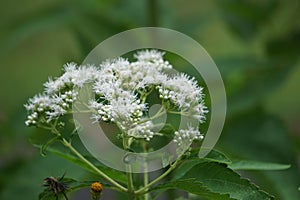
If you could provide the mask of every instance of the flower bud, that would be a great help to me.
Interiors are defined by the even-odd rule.
[[[93,200],[99,200],[101,196],[101,191],[102,193],[103,188],[102,184],[99,182],[95,182],[91,184],[90,189],[90,190],[92,197]]]

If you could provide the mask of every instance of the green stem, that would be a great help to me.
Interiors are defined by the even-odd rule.
[[[149,179],[148,174],[148,172],[144,172],[144,186],[147,186],[148,184]],[[144,196],[144,200],[149,200],[149,193],[145,193]],[[145,168],[147,167],[147,163],[144,164],[146,165]],[[147,190],[144,191],[147,192]]]
[[[181,115],[186,116],[190,116],[189,113],[184,112],[172,111],[168,111],[168,113]]]
[[[144,186],[147,186],[149,181],[148,171],[148,167],[147,162],[144,162]],[[149,200],[149,194],[147,193],[146,194],[144,194],[144,200]],[[143,148],[144,148],[144,152],[147,152],[146,145],[147,145],[144,141]],[[147,191],[146,189],[146,193]]]
[[[132,173],[132,169],[130,163],[128,164],[126,164],[126,170],[127,180],[128,196],[130,200],[135,199],[136,199],[136,196],[134,194],[134,187]],[[125,132],[121,133],[123,134],[123,149],[128,151],[130,149],[130,145],[128,144],[129,142],[128,143],[129,138],[127,137],[126,136]]]
[[[101,176],[118,188],[119,190],[124,192],[128,192],[128,189],[124,187],[112,179],[110,177],[100,170],[89,161],[76,150],[66,139],[62,138],[62,143],[68,148],[79,158]]]
[[[145,92],[141,91],[139,92],[141,95],[140,100],[141,98],[141,102],[142,104],[145,103],[146,100],[148,95],[152,92],[154,87],[152,87],[148,90],[150,91]]]
[[[130,164],[128,165],[126,165],[127,181],[128,185],[128,189],[129,199],[131,200],[136,199],[136,197],[134,193],[134,187],[132,174],[132,170]]]
[[[164,113],[164,107],[162,106],[157,113],[153,116],[149,118],[147,118],[138,122],[138,124],[141,124],[148,121],[152,121],[153,119],[157,118],[166,113],[165,111]]]
[[[76,114],[81,113],[79,114],[84,113],[97,113],[92,110],[81,110],[79,111],[69,111],[65,114]]]
[[[140,195],[146,193],[149,188],[161,180],[165,177],[176,167],[178,163],[181,159],[179,157],[169,168],[169,169],[160,176],[148,184],[136,191],[135,190],[135,194]]]
[[[38,124],[37,127],[38,128],[42,128],[43,129],[52,131],[53,128],[51,127],[46,126]]]

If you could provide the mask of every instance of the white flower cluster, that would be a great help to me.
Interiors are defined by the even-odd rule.
[[[174,142],[176,142],[179,146],[184,145],[184,142],[191,142],[196,139],[203,139],[204,137],[199,131],[198,129],[193,129],[195,128],[190,126],[186,129],[181,129],[175,132]]]
[[[29,98],[29,103],[25,105],[25,108],[30,112],[25,123],[28,126],[37,124],[37,122],[48,123],[54,119],[55,119],[65,114],[77,97],[77,92],[70,91],[66,91],[65,93],[57,95],[58,94],[51,95],[45,94],[41,94],[37,95],[30,99]]]
[[[153,123],[150,121],[148,121],[131,129],[127,132],[129,136],[136,138],[144,138],[148,141],[150,141],[150,139],[156,134],[150,129],[152,129]]]
[[[200,122],[204,122],[205,118],[205,114],[207,113],[206,107],[203,102],[203,88],[198,86],[197,82],[195,78],[191,78],[187,75],[182,73],[178,76],[176,76],[166,80],[164,83],[157,87],[159,90],[160,95],[159,97],[165,100],[171,100],[182,112],[186,112],[188,115],[198,119]]]
[[[120,129],[130,137],[139,138],[143,138],[148,141],[156,135],[159,135],[153,129],[154,124],[148,116],[148,105],[146,101],[148,92],[157,89],[163,106],[165,102],[169,102],[173,105],[172,109],[193,117],[203,123],[207,111],[203,101],[203,88],[199,87],[196,80],[184,74],[173,75],[171,76],[167,74],[167,70],[172,69],[172,65],[163,59],[164,53],[154,50],[145,50],[135,54],[136,61],[132,62],[122,58],[102,63],[99,67],[91,66],[78,66],[73,63],[64,65],[64,74],[55,80],[51,79],[43,85],[46,87],[44,93],[36,96],[29,100],[25,107],[30,112],[25,125],[36,125],[40,123],[49,123],[67,113],[72,113],[72,104],[75,100],[79,100],[77,89],[82,87],[86,84],[91,84],[95,95],[95,99],[90,99],[88,107],[91,111],[93,119],[97,122],[102,121],[117,124]],[[199,132],[191,128],[186,130],[178,130],[175,135],[174,141],[179,145],[202,137]]]
[[[199,130],[194,128],[194,127],[189,126],[187,129],[181,129],[175,132],[175,135],[173,141],[177,143],[178,147],[177,150],[178,154],[181,154],[185,152],[194,140],[201,140],[205,137],[201,134],[200,134]]]
[[[65,65],[64,66],[64,71],[65,71],[63,75],[55,80],[49,79],[49,81],[44,84],[46,94],[51,94],[58,93],[64,90],[69,90],[74,88],[75,87],[82,87],[85,83],[92,82],[95,78],[96,74],[98,73],[98,69],[96,67],[92,66],[78,66],[74,63],[69,63]]]
[[[43,94],[39,94],[30,99],[29,100],[25,107],[29,112],[29,114],[25,123],[28,126],[32,125],[36,125],[39,123],[49,123],[53,120],[56,119],[65,114],[72,108],[72,104],[77,98],[78,94],[75,89],[77,87],[82,87],[86,83],[93,80],[97,70],[94,66],[85,66],[79,67],[74,63],[69,63],[64,66],[65,73],[60,77],[55,80],[49,79],[49,81],[44,84],[45,90]]]

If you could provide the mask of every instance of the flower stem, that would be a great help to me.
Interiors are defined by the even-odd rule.
[[[178,112],[180,111],[173,111],[169,110],[168,113],[180,115],[186,116],[190,116],[189,113],[185,112],[180,112],[182,111]]]
[[[124,192],[128,192],[128,189],[124,187],[112,179],[110,177],[100,170],[89,161],[76,150],[66,139],[62,138],[62,142],[66,147],[70,149],[72,153],[73,153],[85,163],[89,166],[96,172],[101,176],[118,188],[119,190]]]
[[[147,186],[148,184],[149,179],[148,172],[148,166],[147,162],[144,162],[144,186]],[[146,193],[144,195],[144,200],[149,200],[149,195],[150,194]],[[143,146],[144,150],[144,152],[147,152],[147,146],[145,145],[148,145],[144,142]]]
[[[176,167],[178,163],[181,159],[179,158],[171,165],[170,165],[169,169],[160,176],[148,184],[136,191],[135,190],[135,194],[140,195],[146,193],[148,189],[149,188],[161,180],[165,177]]]
[[[130,164],[126,165],[127,181],[128,185],[128,189],[129,199],[132,200],[136,199],[136,197],[134,193],[134,187],[132,174],[132,170]]]
[[[166,113],[163,106],[162,106],[156,114],[149,118],[147,118],[138,122],[138,124],[140,124],[144,123],[148,121],[152,121],[152,120],[157,118],[165,114]]]
[[[147,186],[148,184],[149,179],[148,174],[148,173],[146,170],[144,173],[144,186]],[[149,195],[150,194],[146,193],[144,195],[144,200],[149,200]],[[143,164],[146,165],[144,168],[148,167],[147,166],[147,163]],[[148,191],[146,190],[145,190],[146,192]]]

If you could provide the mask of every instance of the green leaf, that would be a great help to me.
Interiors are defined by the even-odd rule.
[[[231,161],[226,155],[221,152],[217,150],[213,149],[213,151],[212,149],[204,159],[210,161],[222,163],[226,164],[230,164],[231,162]]]
[[[110,177],[119,182],[125,184],[127,184],[127,178],[125,174],[119,171],[109,168],[102,164],[100,162],[89,156],[85,156],[89,161],[93,163],[96,167],[102,171]],[[63,151],[57,148],[53,147],[49,148],[48,146],[47,151],[59,156],[70,162],[75,164],[88,171],[97,175],[100,175],[94,171],[91,167],[76,157],[69,153]],[[35,146],[40,148],[40,145],[35,145]]]
[[[295,148],[296,146],[295,139],[288,134],[288,130],[282,120],[277,118],[272,115],[265,113],[264,109],[257,107],[259,108],[252,109],[235,117],[231,118],[233,125],[224,129],[224,133],[220,143],[222,145],[222,149],[226,149],[229,154],[247,160],[266,160],[281,163],[291,163],[292,167],[285,171],[249,171],[248,174],[251,173],[251,177],[258,181],[260,185],[268,190],[278,199],[296,200],[300,199],[300,193],[294,189],[300,186],[300,181],[299,173],[297,166]]]
[[[53,193],[53,191],[49,189],[45,189],[41,194],[40,192],[38,199],[41,200],[55,200],[56,197],[55,196]]]
[[[177,169],[173,171],[173,176],[172,180],[176,180],[181,178],[191,169],[196,165],[200,163],[205,162],[203,159],[197,158],[193,158],[188,160],[187,160],[182,163]]]
[[[169,165],[170,165],[171,161],[173,157],[173,156],[170,155],[166,153],[164,153],[161,158],[162,160],[162,164],[163,168],[164,168]]]
[[[282,170],[290,168],[290,165],[286,164],[273,163],[267,162],[254,161],[242,160],[238,160],[240,161],[235,161],[228,165],[228,167],[234,170]]]
[[[231,162],[231,161],[226,155],[219,151],[214,149],[212,149],[203,159],[210,161],[222,163],[226,164],[230,164]],[[188,157],[189,159],[194,158],[199,158],[199,156],[198,156],[200,148],[193,148],[191,151],[189,156]]]
[[[225,164],[213,162],[204,162],[202,161],[194,166],[180,178],[183,179],[193,178],[197,181],[202,183],[204,187],[205,186],[211,191],[217,193],[224,194],[228,194],[232,198],[236,199],[251,200],[255,199],[256,200],[264,200],[275,199],[265,192],[261,190],[255,185],[248,180],[241,178],[239,174],[228,168]]]
[[[190,193],[198,195],[206,199],[211,200],[233,200],[226,194],[222,194],[214,192],[213,192],[208,188],[201,183],[202,182],[195,181],[195,179],[187,179],[185,180],[178,180],[165,183],[159,185],[151,189],[150,192],[152,191],[156,191],[172,189],[178,189],[186,191]]]
[[[102,164],[98,161],[88,156],[84,156],[89,159],[89,161],[93,163],[96,167],[102,171],[110,177],[119,182],[125,184],[127,184],[127,178],[125,174],[119,171],[109,168]],[[87,164],[80,160],[76,157],[70,154],[67,154],[64,152],[50,148],[48,148],[48,152],[49,151],[81,167],[97,175],[98,175],[95,171],[91,169],[91,167],[87,165]]]
[[[189,170],[194,166],[200,163],[208,161],[222,163],[226,164],[230,164],[231,162],[231,160],[224,155],[224,154],[219,151],[215,150],[211,150],[209,154],[204,158],[199,158],[198,156],[199,148],[198,148],[191,150],[191,156],[190,154],[189,159],[185,160],[176,171],[176,173],[174,173],[173,179],[178,179],[181,177]]]
[[[47,148],[48,148],[54,143],[58,140],[58,138],[60,137],[56,136],[54,137],[48,141],[40,147],[40,153],[42,156],[46,156],[46,154]]]

